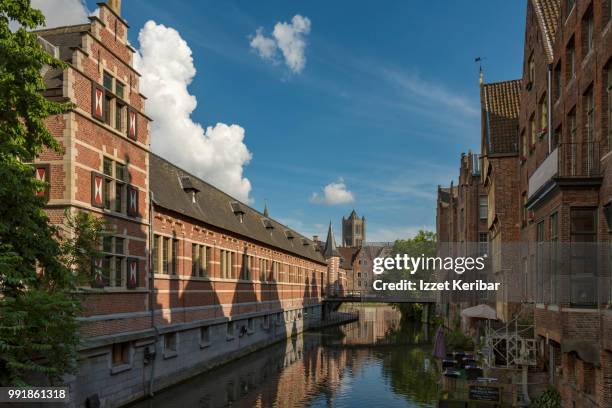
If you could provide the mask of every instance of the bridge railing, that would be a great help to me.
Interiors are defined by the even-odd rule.
[[[329,300],[357,301],[364,302],[408,303],[417,303],[421,302],[426,303],[433,303],[437,301],[437,297],[435,292],[410,290],[396,291],[352,290],[354,291],[346,290],[341,293],[328,293],[327,298]]]

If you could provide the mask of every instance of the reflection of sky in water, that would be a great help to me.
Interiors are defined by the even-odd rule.
[[[389,307],[366,307],[365,320],[340,327],[329,328],[321,332],[310,332],[271,346],[158,393],[155,398],[135,404],[135,408],[154,408],[170,406],[210,408],[225,407],[338,407],[371,407],[410,408],[435,406],[437,374],[426,368],[425,360],[429,358],[431,347],[429,333],[423,333],[423,325],[401,324],[399,313]]]
[[[355,376],[347,376],[334,393],[332,400],[331,406],[337,408],[360,407],[416,407],[435,406],[433,405],[421,405],[407,401],[405,396],[394,394],[390,388],[389,384],[381,373],[382,369],[382,363],[376,359],[372,358],[364,362],[364,368],[359,371]],[[307,406],[312,408],[325,407],[329,406],[324,398],[318,398]]]

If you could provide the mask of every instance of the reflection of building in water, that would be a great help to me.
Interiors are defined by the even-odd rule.
[[[401,313],[389,307],[365,307],[360,310],[360,320],[340,327],[345,336],[342,340],[343,344],[358,345],[367,345],[385,343],[389,334],[399,330],[401,321]]]
[[[178,401],[185,407],[197,406],[204,408],[216,408],[230,405],[236,407],[268,407],[272,406],[287,407],[302,406],[311,398],[322,395],[332,398],[341,381],[344,370],[348,363],[348,350],[331,350],[323,348],[321,344],[321,335],[317,334],[300,335],[267,349],[266,353],[253,354],[207,374],[201,375],[170,389],[159,395],[153,400],[137,404],[135,408],[147,406],[161,407],[170,406]]]

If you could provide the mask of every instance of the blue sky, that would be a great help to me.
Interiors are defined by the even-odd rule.
[[[339,238],[341,217],[354,209],[368,219],[368,240],[389,240],[408,237],[420,227],[435,227],[435,197],[437,184],[446,184],[457,177],[460,152],[479,148],[479,95],[476,56],[483,57],[486,82],[518,78],[522,67],[526,0],[414,1],[367,2],[225,1],[174,2],[146,0],[123,0],[122,16],[130,23],[130,42],[138,49],[138,32],[148,20],[176,29],[192,50],[196,74],[188,89],[198,104],[191,118],[206,127],[220,122],[239,125],[245,130],[244,142],[253,156],[242,172],[251,184],[250,196],[253,206],[261,210],[267,201],[271,215],[307,235],[323,234],[330,219]],[[304,67],[299,73],[292,72],[279,55],[275,62],[261,58],[249,45],[258,28],[269,38],[277,22],[289,22],[297,14],[310,20],[310,32],[305,34]],[[343,183],[355,201],[330,206],[311,197],[331,183]],[[96,8],[94,2],[88,2],[89,10]]]

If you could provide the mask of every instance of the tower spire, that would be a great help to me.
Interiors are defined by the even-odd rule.
[[[327,237],[325,247],[323,254],[325,258],[337,257],[341,256],[336,246],[335,239],[333,234],[332,225],[331,221],[330,221],[328,229]]]
[[[267,218],[269,218],[269,211],[267,205],[267,201],[264,206],[263,215]]]

